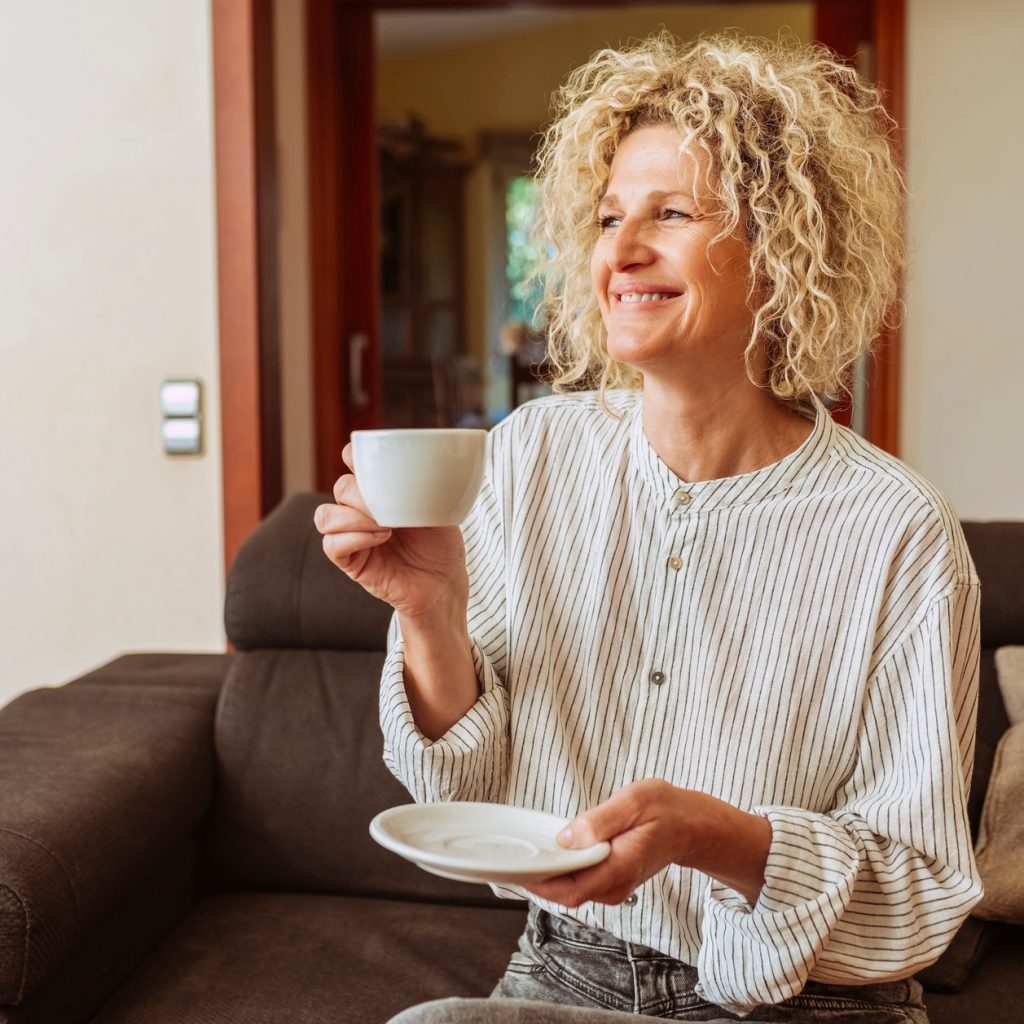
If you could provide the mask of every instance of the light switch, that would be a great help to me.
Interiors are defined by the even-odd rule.
[[[161,414],[165,417],[200,417],[200,382],[196,380],[182,380],[167,380],[162,382],[160,392]]]
[[[198,379],[168,379],[160,384],[160,406],[163,419],[161,428],[164,453],[175,455],[186,454],[200,454],[202,449],[201,383]]]
[[[189,417],[164,419],[162,427],[162,434],[164,451],[169,454],[198,454],[201,450],[201,432],[199,419]]]

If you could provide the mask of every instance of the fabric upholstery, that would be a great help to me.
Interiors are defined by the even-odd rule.
[[[368,834],[369,821],[381,810],[411,801],[407,792],[384,768],[376,698],[383,657],[382,653],[278,650],[238,653],[224,687],[216,722],[217,787],[209,824],[207,885],[214,890],[273,889],[356,894],[503,905],[486,887],[463,884],[432,876],[377,845]]]
[[[203,1024],[293,1024],[381,1024],[405,1006],[445,995],[486,996],[502,973],[525,923],[525,913],[492,909],[443,907],[398,901],[265,893],[215,897],[203,901],[97,1017],[94,1024]]]
[[[212,713],[217,691],[206,683],[176,688],[167,683],[172,676],[189,676],[187,657],[169,655],[170,663],[146,662],[161,678],[160,686],[147,687],[147,672],[140,663],[135,686],[116,683],[122,665],[108,676],[96,671],[90,683],[32,691],[11,702],[0,714],[0,929],[0,1005],[19,1005],[38,991],[134,884],[181,838],[195,831],[207,810],[212,786]]]
[[[1020,522],[982,522],[964,521],[962,525],[981,583],[982,610],[981,615],[982,648],[990,649],[1024,642],[1024,525]]]
[[[93,933],[84,936],[81,944],[65,965],[59,969],[40,992],[18,1007],[0,1007],[0,1024],[86,1024],[140,963],[195,902],[198,892],[198,841],[194,835],[174,845],[153,870],[143,877]]]
[[[1016,725],[1024,720],[1024,645],[1002,647],[995,652],[995,660],[999,687],[1010,723]]]
[[[974,968],[963,986],[955,993],[926,992],[925,999],[931,1024],[1024,1024],[1024,929],[1008,926],[993,926],[995,933],[988,952]]]
[[[225,624],[228,637],[237,649],[274,648],[312,648],[332,650],[384,650],[391,607],[371,597],[328,561],[322,550],[322,539],[312,520],[318,504],[334,500],[327,494],[304,493],[290,496],[262,522],[244,543],[229,574],[225,608]]]
[[[979,834],[982,811],[997,747],[1009,724],[1005,708],[998,685],[993,651],[982,649],[981,656],[978,714],[973,776],[968,801],[968,810],[973,836],[976,840]]]
[[[987,789],[976,853],[986,892],[974,912],[978,917],[1024,925],[1024,717],[1016,721],[1011,717],[1011,726],[1000,740]],[[1024,652],[1024,648],[1002,648],[995,653],[1001,693],[1008,697],[1007,705],[1017,711],[1024,702],[1024,659],[1000,656],[1016,650]]]

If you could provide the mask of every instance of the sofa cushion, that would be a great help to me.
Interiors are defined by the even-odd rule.
[[[35,996],[18,1006],[0,1006],[0,1024],[86,1024],[195,903],[198,891],[198,864],[199,844],[196,836],[190,836],[173,845],[152,870],[127,892],[111,914],[86,936],[70,958]]]
[[[237,653],[222,693],[216,721],[217,782],[207,837],[207,884],[214,890],[270,889],[367,895],[505,906],[486,886],[461,883],[431,875],[377,845],[367,833],[371,817],[389,807],[412,801],[408,793],[384,767],[382,737],[378,722],[378,693],[383,653],[285,650]]]
[[[323,551],[322,538],[312,521],[317,505],[334,500],[328,494],[304,493],[290,496],[275,509],[247,539],[238,554],[228,577],[225,606],[225,627],[230,641],[239,651],[260,648],[313,648],[335,650],[384,650],[391,608],[369,595],[328,560]]]
[[[992,941],[986,954],[959,991],[949,994],[927,993],[925,998],[930,1024],[1024,1024],[1024,935],[1024,928],[994,925]]]
[[[1020,716],[1024,703],[1024,654],[1024,648],[1003,648],[995,653],[1000,689],[1010,710],[1011,726],[999,742],[987,790],[976,850],[979,870],[985,886],[985,894],[973,913],[983,918],[1024,925],[1024,716]]]
[[[216,691],[228,661],[203,659],[197,668],[187,655],[149,655],[119,660],[72,685],[28,691],[0,712],[0,1004],[21,1005],[34,997],[94,933],[128,891],[157,863],[172,843],[194,832],[208,809],[213,777],[213,714]]]
[[[973,837],[976,841],[979,834],[982,811],[997,747],[1009,726],[1009,722],[999,688],[993,651],[982,650],[980,660],[980,680],[973,776],[968,801],[968,813]]]
[[[1021,581],[1024,577],[1024,522],[1017,521],[1001,522],[995,521],[981,522],[963,521],[962,526],[981,584],[981,621],[982,647],[992,649],[1007,645],[1024,643],[1024,592],[1021,587]]]
[[[215,1024],[382,1024],[404,1007],[426,1000],[448,996],[487,996],[502,973],[525,923],[525,914],[494,909],[445,907],[398,901],[292,894],[242,894],[204,899],[99,1014],[92,1024],[181,1024],[182,1020]]]

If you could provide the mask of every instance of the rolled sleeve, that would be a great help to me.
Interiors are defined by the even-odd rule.
[[[773,826],[762,892],[754,906],[730,888],[712,880],[706,894],[699,967],[701,996],[742,1016],[764,1003],[776,1003],[800,992],[808,980],[837,984],[863,984],[907,977],[938,958],[983,892],[972,850],[966,811],[977,697],[977,585],[965,584],[936,602],[869,682],[864,712],[859,726],[857,766],[832,810],[822,813],[795,807],[754,807]]]
[[[507,775],[509,705],[508,692],[478,643],[471,636],[471,649],[481,693],[475,704],[439,738],[433,741],[424,736],[414,721],[404,684],[404,645],[399,637],[391,647],[382,674],[381,699],[381,725],[384,736],[384,759],[388,768],[406,787],[416,802],[460,800],[499,802],[503,799]]]

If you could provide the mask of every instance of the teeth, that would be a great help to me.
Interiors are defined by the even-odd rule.
[[[626,293],[619,296],[620,301],[624,303],[645,302],[655,301],[672,297],[669,293]]]

